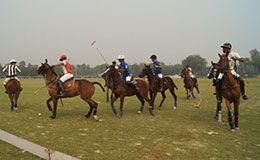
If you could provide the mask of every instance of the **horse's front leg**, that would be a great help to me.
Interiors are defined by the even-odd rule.
[[[221,108],[221,103],[217,102],[216,116],[214,117],[220,122],[222,122],[222,116],[221,112],[222,106]]]
[[[51,108],[50,102],[52,101],[52,97],[50,97],[46,102],[48,108],[50,112],[51,110],[52,112],[52,106]]]
[[[120,112],[119,117],[120,119],[123,115],[123,106],[125,95],[120,95]]]
[[[191,87],[191,94],[194,99],[195,97],[193,91],[193,87]]]
[[[114,114],[117,115],[117,112],[114,106],[114,102],[118,99],[119,96],[116,94],[115,95],[111,101],[111,107]]]
[[[190,97],[188,88],[186,88],[186,98],[189,99],[189,97]]]
[[[57,106],[58,98],[52,98],[53,103],[54,107],[52,111],[52,116],[49,118],[54,119],[56,118],[56,114]]]
[[[226,104],[228,111],[228,120],[230,127],[231,131],[236,131],[234,130],[233,121],[233,117],[232,113],[231,104],[228,100],[226,100]]]

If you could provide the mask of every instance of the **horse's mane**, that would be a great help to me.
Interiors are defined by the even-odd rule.
[[[52,67],[47,63],[46,63],[51,70],[54,74],[55,76],[59,76],[57,74],[53,69],[53,67]]]

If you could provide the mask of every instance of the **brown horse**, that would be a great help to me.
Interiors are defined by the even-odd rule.
[[[139,75],[140,78],[147,76],[150,87],[150,95],[152,100],[152,104],[154,105],[155,97],[156,99],[157,92],[161,92],[161,94],[163,98],[160,103],[159,108],[160,109],[163,104],[164,101],[166,97],[165,92],[168,88],[174,98],[175,102],[174,105],[174,109],[178,108],[177,107],[177,97],[175,93],[175,88],[176,90],[178,89],[174,82],[173,81],[170,77],[164,77],[163,80],[164,85],[163,86],[163,91],[159,91],[160,88],[159,77],[153,74],[152,70],[149,65],[144,64],[144,67],[142,71]]]
[[[224,73],[224,75],[222,79],[222,94],[225,99],[226,104],[228,111],[228,119],[231,130],[231,131],[235,131],[235,129],[239,129],[238,124],[239,107],[240,103],[240,89],[239,84],[236,78],[231,74],[231,70],[230,70],[228,57],[224,55],[219,55],[220,59],[218,63],[216,64],[216,68],[220,73]],[[234,124],[233,121],[233,116],[231,106],[232,103],[234,103],[234,114],[235,118],[234,119]],[[235,127],[234,129],[234,125],[235,123]]]
[[[196,82],[194,82],[194,81],[191,77],[188,70],[186,69],[187,68],[183,69],[181,73],[181,77],[184,78],[184,86],[186,90],[186,97],[188,100],[190,96],[189,91],[194,99],[195,97],[193,91],[193,90],[195,87],[197,91],[200,98],[200,92],[198,87],[198,83]]]
[[[136,86],[140,89],[139,93],[136,89],[128,87],[127,87],[126,83],[124,79],[120,77],[120,75],[117,69],[111,67],[103,76],[105,79],[107,85],[112,91],[114,95],[113,99],[111,100],[111,104],[112,110],[115,115],[117,115],[117,112],[114,106],[114,102],[119,98],[120,98],[120,112],[118,116],[120,118],[122,117],[123,113],[123,106],[124,98],[127,96],[132,96],[136,95],[139,100],[141,103],[141,107],[138,113],[141,113],[143,110],[143,108],[145,101],[151,106],[149,109],[150,114],[154,116],[153,111],[153,106],[150,99],[148,97],[149,87],[148,83],[142,80],[135,80],[136,84]]]
[[[12,80],[9,80],[6,86],[7,93],[9,97],[11,104],[11,110],[15,110],[13,109],[17,110],[18,109],[17,107],[17,103],[21,90],[21,85],[19,81],[15,79],[10,79]]]
[[[207,77],[210,79],[214,78],[212,79],[214,79],[213,82],[214,83],[216,83],[216,80],[218,76],[219,72],[217,68],[218,68],[218,65],[215,63],[211,62],[211,66],[208,73]],[[222,109],[221,102],[218,101],[217,96],[216,97],[217,101],[217,105],[215,118],[220,122],[222,122],[222,118],[221,111]],[[215,87],[215,92],[217,92],[216,88]]]
[[[38,74],[42,74],[44,76],[46,83],[46,85],[48,88],[49,95],[51,96],[47,101],[47,105],[49,110],[52,112],[52,116],[50,118],[54,119],[56,116],[57,105],[58,99],[63,98],[73,97],[78,95],[85,101],[89,104],[90,108],[88,112],[88,113],[84,116],[88,118],[92,114],[93,108],[94,110],[93,115],[96,120],[98,120],[97,112],[97,108],[98,104],[91,98],[95,91],[94,83],[100,86],[104,93],[105,91],[101,84],[97,82],[91,82],[87,80],[84,79],[76,80],[75,81],[71,88],[65,89],[65,95],[67,96],[61,97],[58,96],[58,88],[56,84],[57,79],[59,78],[48,63],[47,58],[44,64],[43,62],[42,64],[37,70]],[[51,101],[53,101],[54,108],[53,110],[50,104]]]

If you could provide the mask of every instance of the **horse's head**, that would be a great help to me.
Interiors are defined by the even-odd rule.
[[[114,67],[109,67],[104,73],[102,76],[102,79],[103,77],[105,81],[105,85],[110,88],[112,88],[114,83],[116,83],[117,80],[121,78],[120,77],[118,70]]]
[[[219,65],[218,64],[211,61],[211,65],[209,71],[207,75],[208,78],[210,79],[214,77],[216,78],[216,77],[218,73]]]
[[[144,64],[144,67],[142,71],[139,75],[140,78],[142,78],[146,76],[148,76],[148,75],[153,73],[151,67],[150,69],[150,65],[148,65]]]
[[[37,69],[37,73],[39,74],[43,74],[43,75],[47,73],[47,71],[51,68],[48,63],[48,61],[49,60],[45,59],[45,63],[41,63],[41,66]]]
[[[186,68],[184,68],[181,72],[181,77],[184,78],[186,77],[186,79],[189,75],[188,69]]]
[[[228,57],[224,54],[222,55],[218,54],[220,58],[217,64],[218,64],[219,68],[219,70],[218,68],[219,72],[224,73],[226,73],[229,68],[229,62]]]

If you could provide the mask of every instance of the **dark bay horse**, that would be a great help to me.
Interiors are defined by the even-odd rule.
[[[15,79],[10,79],[7,84],[6,87],[7,93],[9,97],[11,104],[11,110],[15,110],[13,109],[17,110],[18,109],[17,107],[17,103],[21,90],[21,85],[19,81]]]
[[[212,79],[213,77],[214,81],[213,83],[216,83],[216,79],[217,79],[219,73],[218,66],[216,63],[211,62],[211,66],[208,73],[207,77],[210,79]],[[217,101],[217,105],[215,118],[220,122],[222,122],[222,116],[221,111],[222,109],[221,102],[218,101],[217,96],[216,97]],[[215,93],[217,93],[216,86],[215,88]]]
[[[118,116],[120,118],[122,117],[123,113],[123,106],[124,98],[127,96],[132,96],[136,95],[138,99],[141,103],[141,107],[138,113],[141,113],[143,110],[143,108],[145,101],[151,106],[149,109],[150,114],[154,116],[153,109],[154,108],[152,104],[150,99],[148,97],[149,90],[149,86],[148,83],[143,80],[135,80],[136,84],[136,85],[140,90],[138,93],[137,90],[133,88],[127,87],[127,86],[124,79],[122,78],[121,77],[118,70],[112,67],[102,76],[105,77],[106,84],[112,91],[114,95],[113,99],[111,100],[111,104],[112,110],[115,115],[117,115],[117,112],[114,106],[114,102],[119,98],[120,98],[120,112]]]
[[[224,75],[222,79],[222,94],[225,99],[226,104],[228,111],[228,120],[231,130],[231,131],[235,131],[235,129],[239,129],[238,124],[239,113],[240,97],[240,89],[239,84],[236,78],[232,75],[229,65],[229,61],[227,56],[225,55],[219,55],[220,59],[218,63],[215,66],[217,71],[221,73],[224,73]],[[233,121],[233,115],[231,106],[232,102],[234,105],[234,117],[235,115],[234,122]],[[235,124],[235,128],[234,126]]]
[[[88,118],[92,114],[93,108],[94,110],[93,115],[95,120],[98,120],[97,112],[97,108],[98,104],[91,98],[94,94],[95,90],[94,84],[96,84],[100,86],[104,93],[105,91],[101,84],[97,82],[91,82],[85,79],[75,80],[73,85],[71,88],[65,89],[65,97],[59,97],[58,94],[58,88],[56,84],[56,82],[59,77],[53,70],[51,66],[48,63],[47,58],[44,64],[43,62],[42,65],[37,69],[37,73],[40,74],[44,76],[50,97],[47,101],[47,105],[49,110],[52,112],[52,116],[50,118],[54,119],[56,116],[57,105],[58,99],[72,97],[80,95],[81,99],[82,99],[89,104],[90,108],[88,112],[88,113],[84,116]],[[52,109],[51,105],[50,104],[51,101],[53,101],[54,108]]]
[[[186,97],[188,100],[190,96],[189,93],[189,91],[194,99],[195,97],[193,92],[193,88],[197,88],[196,89],[200,98],[200,92],[198,87],[198,83],[194,82],[194,81],[191,77],[188,70],[186,68],[184,69],[183,69],[181,73],[181,77],[184,78],[184,87],[186,90]]]
[[[152,70],[149,65],[144,64],[144,67],[142,71],[139,75],[140,78],[147,76],[150,87],[150,94],[152,102],[153,105],[157,94],[157,92],[161,92],[162,98],[163,98],[160,103],[159,108],[160,109],[163,104],[164,101],[166,97],[165,92],[165,91],[169,89],[170,92],[174,98],[175,102],[174,105],[174,109],[178,108],[177,107],[177,97],[175,93],[175,88],[176,90],[178,89],[174,82],[173,81],[170,77],[164,77],[163,80],[164,85],[163,86],[163,91],[159,91],[160,87],[159,81],[159,77],[153,74]]]

